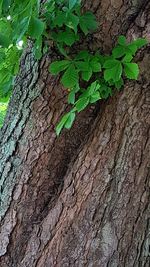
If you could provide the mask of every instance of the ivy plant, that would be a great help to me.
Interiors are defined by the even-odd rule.
[[[61,59],[50,64],[49,70],[52,75],[60,75],[62,86],[68,90],[68,102],[72,107],[68,113],[64,115],[56,127],[56,132],[58,136],[63,128],[70,129],[75,119],[76,114],[84,110],[87,106],[96,102],[102,99],[106,99],[111,96],[116,90],[120,90],[124,84],[124,78],[133,79],[137,80],[139,73],[139,68],[137,64],[132,61],[138,49],[147,43],[146,39],[140,38],[130,43],[129,44],[124,36],[119,36],[117,44],[113,49],[110,55],[103,55],[98,51],[91,52],[87,50],[79,50],[80,42],[85,39],[88,34],[92,34],[99,26],[94,15],[91,11],[82,12],[82,5],[80,0],[48,0],[43,4],[40,10],[40,0],[0,0],[0,102],[4,99],[8,99],[13,85],[14,79],[18,72],[19,68],[19,62],[22,50],[26,46],[28,38],[33,41],[33,52],[37,60],[40,60],[43,54],[47,52],[49,44],[56,47]]]

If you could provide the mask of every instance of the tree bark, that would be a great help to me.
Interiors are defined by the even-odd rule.
[[[52,50],[38,62],[34,59],[32,52],[32,46],[30,42],[22,57],[20,68],[4,125],[0,133],[0,256],[0,267],[80,267],[84,266],[93,267],[150,267],[150,192],[149,188],[150,158],[149,148],[150,144],[149,133],[150,125],[149,121],[150,87],[150,45],[138,52],[137,59],[140,66],[140,76],[138,81],[126,82],[124,89],[107,101],[100,102],[98,105],[90,107],[79,115],[71,131],[64,130],[60,137],[56,137],[54,128],[59,119],[68,108],[66,101],[66,93],[60,85],[58,77],[51,76],[48,72],[48,65],[59,56]],[[119,34],[126,34],[129,40],[138,37],[146,37],[150,42],[150,1],[95,0],[91,1],[84,0],[84,8],[92,10],[96,15],[100,25],[99,30],[88,43],[89,49],[99,48],[108,54]]]

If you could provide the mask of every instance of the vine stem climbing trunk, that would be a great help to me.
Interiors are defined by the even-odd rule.
[[[124,89],[107,101],[91,107],[81,113],[70,131],[64,131],[60,137],[56,137],[54,128],[60,117],[68,108],[66,101],[66,93],[59,83],[59,78],[53,77],[48,73],[48,66],[58,55],[52,51],[38,62],[34,59],[32,52],[32,44],[29,44],[22,57],[19,74],[16,81],[5,122],[0,134],[0,234],[0,267],[80,267],[84,266],[93,267],[150,267],[150,222],[149,217],[150,193],[149,188],[150,156],[149,149],[150,141],[149,136],[150,72],[150,45],[138,53],[137,60],[140,66],[141,74],[137,82],[127,82]],[[96,15],[99,22],[99,30],[88,45],[93,49],[98,48],[108,53],[115,42],[118,34],[126,34],[129,40],[138,37],[146,37],[150,42],[150,1],[141,0],[137,1],[99,0],[90,1],[84,0],[84,8],[92,10]]]

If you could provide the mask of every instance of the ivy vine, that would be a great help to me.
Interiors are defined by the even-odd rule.
[[[75,119],[77,113],[83,110],[89,105],[94,103],[102,99],[106,99],[111,96],[116,90],[120,90],[124,84],[124,78],[133,79],[137,80],[139,73],[139,68],[137,64],[133,63],[133,59],[138,49],[147,43],[146,39],[140,38],[128,44],[125,36],[119,36],[117,44],[113,49],[110,55],[103,55],[98,51],[91,52],[87,50],[79,51],[73,47],[78,47],[79,42],[98,28],[98,24],[94,15],[91,11],[83,12],[82,5],[80,0],[48,0],[42,7],[42,12],[40,12],[40,0],[0,0],[0,91],[0,100],[4,100],[9,97],[14,78],[17,74],[19,69],[19,61],[22,49],[26,46],[29,37],[34,41],[33,51],[37,59],[40,59],[44,53],[48,52],[48,44],[47,40],[51,40],[57,49],[62,58],[61,60],[51,63],[49,69],[50,73],[54,75],[61,75],[61,82],[64,88],[68,89],[68,104],[72,105],[71,111],[64,115],[56,127],[56,132],[58,136],[63,128],[70,129]],[[24,45],[19,47],[20,41]]]

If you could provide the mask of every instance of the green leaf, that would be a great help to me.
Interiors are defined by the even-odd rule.
[[[98,91],[101,85],[96,81],[95,81],[92,83],[91,84],[86,91],[88,96],[92,96],[96,91]]]
[[[70,113],[68,113],[64,115],[56,127],[56,133],[58,137],[65,124],[70,115]]]
[[[123,62],[127,62],[127,63],[131,61],[133,58],[134,57],[130,54],[126,54],[122,61]]]
[[[0,45],[3,47],[8,47],[12,42],[12,30],[10,22],[5,19],[1,19],[0,22]]]
[[[8,48],[7,47],[11,44],[11,40],[5,35],[0,33],[0,46]]]
[[[148,41],[144,38],[138,38],[137,40],[133,41],[133,44],[137,46],[138,49],[147,44],[148,44]]]
[[[75,119],[75,112],[73,112],[73,110],[69,112],[64,115],[61,120],[56,127],[56,133],[58,137],[64,127],[67,129],[70,129]]]
[[[66,26],[67,26],[75,31],[76,34],[77,32],[77,27],[79,23],[79,19],[78,16],[75,15],[71,13],[69,13],[67,17],[67,19]]]
[[[42,50],[41,52],[42,48],[42,37],[41,36],[35,41],[34,45],[34,49],[33,47],[34,51],[35,58],[39,60],[42,56]]]
[[[119,58],[125,55],[126,52],[125,51],[124,47],[120,46],[115,47],[112,51],[112,54],[114,58]]]
[[[49,68],[49,71],[53,74],[55,75],[64,70],[67,68],[68,68],[68,66],[72,63],[68,60],[64,60],[60,61],[56,61],[52,63],[51,64]]]
[[[9,99],[6,99],[8,100],[4,102],[4,100],[3,102],[1,98],[0,101],[1,101],[0,104],[0,129],[3,125],[4,121],[7,110],[8,102]]]
[[[75,62],[75,64],[78,70],[81,71],[88,71],[89,67],[89,62],[88,62],[79,61]]]
[[[45,26],[44,22],[43,22],[39,19],[35,17],[32,17],[30,21],[28,32],[31,37],[37,39],[38,39],[39,36],[41,36],[44,30]]]
[[[135,63],[124,63],[124,69],[126,77],[130,79],[137,79],[139,74],[139,68],[137,64]]]
[[[81,29],[86,36],[90,30],[96,30],[98,25],[97,24],[95,16],[94,17],[93,13],[89,12],[86,12],[85,14],[80,17],[80,21],[79,24]]]
[[[79,0],[69,0],[69,9],[71,9],[75,6],[78,1]]]
[[[11,94],[10,96],[10,92],[5,96],[1,97],[1,93],[0,96],[0,102],[3,103],[7,103],[9,101]]]
[[[99,90],[100,91],[100,95],[102,99],[106,99],[110,96],[112,96],[112,89],[108,86],[106,84],[102,84]]]
[[[137,46],[133,43],[129,44],[127,47],[127,51],[131,53],[132,55],[136,55],[135,54],[137,50]]]
[[[90,67],[87,71],[83,71],[82,74],[82,79],[86,81],[89,81],[92,75],[92,70]]]
[[[61,27],[65,24],[67,19],[66,16],[65,12],[59,11],[58,12],[56,16],[53,21],[54,25],[54,26],[58,26]]]
[[[74,65],[70,65],[68,69],[67,69],[62,77],[61,81],[64,87],[68,88],[72,88],[77,84],[78,84],[79,77],[78,74],[77,70],[75,69]]]
[[[9,7],[11,4],[11,0],[3,0],[2,3],[3,1],[2,8],[3,12],[7,12],[9,8]]]
[[[73,31],[69,30],[67,31],[58,33],[57,40],[59,42],[63,42],[67,45],[72,46],[77,39],[78,41],[78,37]]]
[[[3,0],[0,0],[0,15],[1,17],[2,10]]]
[[[122,63],[121,65],[120,61],[114,59],[112,60],[108,60],[104,63],[104,67],[106,70],[104,72],[104,78],[106,81],[113,80],[115,82],[119,80],[120,80],[122,73]]]
[[[115,82],[115,86],[118,90],[121,89],[121,88],[124,84],[122,77],[119,81]]]
[[[48,14],[50,14],[55,10],[55,6],[56,2],[54,1],[48,0],[50,1],[46,1],[45,5],[44,3],[44,8],[45,8]]]
[[[108,58],[105,62],[103,66],[105,69],[111,69],[111,68],[116,66],[118,63],[119,62],[121,62],[115,59],[110,59]]]
[[[70,129],[71,128],[73,123],[75,119],[75,112],[70,112],[69,115],[69,117],[68,117],[66,122],[65,123],[64,127],[67,129]]]
[[[97,57],[101,65],[102,66],[103,66],[106,60],[109,56],[102,55],[104,56],[100,55],[97,51],[95,55]]]
[[[119,36],[118,40],[118,44],[120,44],[122,46],[126,46],[126,37],[122,35],[120,36]]]
[[[94,57],[90,62],[90,66],[91,66],[93,72],[100,72],[101,70],[101,65],[99,61],[97,60],[99,59]]]
[[[75,106],[78,112],[82,111],[84,109],[88,106],[89,102],[89,96],[88,98],[86,97],[81,97],[81,99],[80,97],[78,101],[77,101]]]
[[[62,43],[57,43],[57,47],[59,51],[63,56],[67,58],[68,54],[67,56],[67,52],[64,48]]]
[[[98,91],[94,93],[90,98],[90,103],[94,103],[101,99],[100,93]]]
[[[17,42],[19,42],[21,39],[22,41],[22,39],[24,35],[27,31],[29,25],[30,17],[25,17],[20,21],[19,25],[17,22],[14,26],[13,29],[14,30],[13,33],[13,40]]]
[[[0,50],[0,63],[4,61],[6,57],[5,54],[5,50],[6,49],[2,48]]]
[[[74,104],[75,102],[75,92],[73,91],[71,91],[68,96],[68,104]]]
[[[90,55],[88,51],[86,50],[82,50],[84,51],[80,51],[75,58],[77,60],[81,60],[82,59],[86,61],[90,58]]]
[[[10,80],[10,79],[12,75],[10,71],[9,73],[7,68],[5,68],[7,69],[3,68],[0,72],[0,81],[1,87]]]
[[[1,99],[4,98],[10,97],[10,93],[12,89],[13,81],[12,77],[10,75],[9,78],[6,82],[2,83],[1,82],[0,94],[0,101],[3,101]]]
[[[74,92],[76,93],[80,91],[81,89],[78,83],[77,83],[73,89]]]

